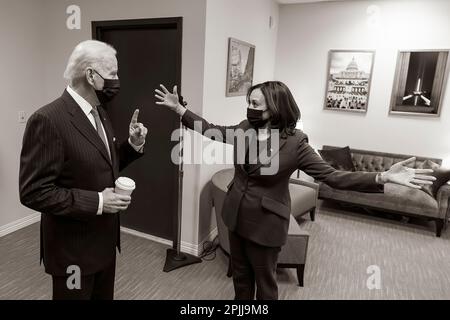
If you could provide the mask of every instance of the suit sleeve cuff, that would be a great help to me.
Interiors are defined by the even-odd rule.
[[[143,153],[143,148],[145,144],[145,140],[141,145],[137,146],[132,143],[130,138],[129,137],[128,142],[133,149],[137,152],[139,153]]]
[[[103,197],[102,193],[99,192],[98,194],[99,196],[99,203],[98,208],[97,215],[102,215],[103,211]]]

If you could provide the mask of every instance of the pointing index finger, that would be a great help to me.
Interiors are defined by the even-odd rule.
[[[140,109],[136,109],[133,115],[131,120],[131,124],[136,124],[138,122],[139,110]]]

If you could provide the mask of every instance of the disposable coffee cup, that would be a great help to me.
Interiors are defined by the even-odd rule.
[[[131,196],[132,192],[134,191],[136,187],[135,183],[132,179],[125,177],[120,177],[116,180],[115,185],[115,193],[123,195]]]

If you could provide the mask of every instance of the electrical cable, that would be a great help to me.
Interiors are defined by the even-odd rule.
[[[211,261],[215,259],[216,257],[216,251],[219,246],[219,237],[217,236],[211,241],[205,241],[203,244],[203,250],[199,258],[206,261]]]

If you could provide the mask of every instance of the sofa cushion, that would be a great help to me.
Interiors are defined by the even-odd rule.
[[[439,215],[438,203],[433,197],[419,189],[414,189],[404,186],[389,183],[384,186],[384,193],[366,193],[354,191],[335,189],[321,182],[320,186],[319,197],[323,199],[331,199],[364,206],[401,212],[431,217],[438,217]]]
[[[318,151],[323,159],[327,162],[333,167],[338,170],[349,171],[355,171],[355,169],[349,147],[348,146],[344,148],[339,148],[327,150],[320,150]]]
[[[422,186],[422,190],[424,191],[435,198],[437,197],[437,194],[442,185],[446,184],[450,179],[450,169],[447,169],[443,168],[438,164],[437,164],[430,160],[428,160],[423,163],[422,168],[425,169],[433,169],[434,171],[429,175],[431,175],[437,178],[436,179],[433,183],[432,185],[428,185]]]

